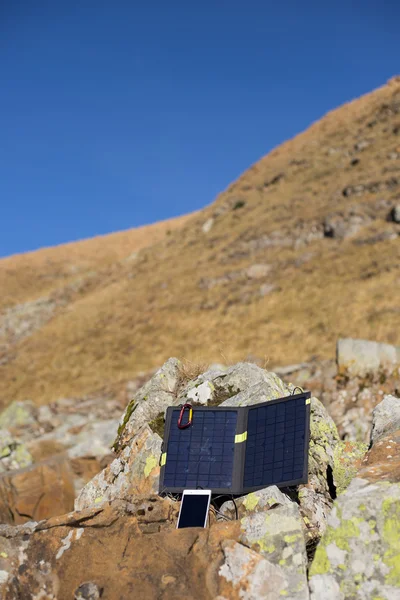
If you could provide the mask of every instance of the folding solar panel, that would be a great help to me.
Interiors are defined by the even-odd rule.
[[[308,478],[308,448],[309,442],[310,392],[295,395],[247,407],[194,407],[191,424],[182,430],[178,426],[180,407],[169,407],[167,411],[160,478],[160,493],[179,493],[186,489],[206,488],[216,493],[242,494],[271,485],[283,487],[306,482]]]

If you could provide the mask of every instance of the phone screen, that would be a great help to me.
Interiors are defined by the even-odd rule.
[[[208,510],[209,496],[204,494],[199,495],[184,495],[182,501],[180,514],[178,528],[195,527],[204,527]]]

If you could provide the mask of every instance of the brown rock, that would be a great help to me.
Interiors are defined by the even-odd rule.
[[[218,524],[209,530],[190,529],[176,530],[171,520],[166,522],[168,529],[146,536],[147,530],[142,531],[140,519],[147,527],[151,521],[155,525],[160,517],[155,508],[144,516],[132,514],[128,503],[114,503],[101,509],[69,514],[62,518],[53,519],[44,523],[30,535],[26,533],[11,540],[6,538],[8,545],[8,558],[0,558],[4,584],[0,583],[0,595],[4,600],[27,599],[41,592],[61,600],[83,597],[86,592],[98,593],[109,600],[131,598],[150,600],[161,598],[175,600],[210,600],[219,594],[220,577],[217,572],[224,559],[221,540],[234,538],[237,525],[233,523]],[[158,500],[154,505],[160,503],[159,513],[163,513],[168,503],[171,512],[171,500]],[[15,547],[19,547],[20,557],[17,561]],[[230,583],[222,580],[226,588]]]
[[[376,442],[366,455],[362,463],[362,466],[357,475],[358,478],[366,479],[371,482],[381,481],[396,482],[400,482],[400,428],[397,431],[390,433]]]
[[[175,526],[177,504],[168,498],[136,498],[129,502],[119,500],[94,508],[54,518],[44,522],[16,527],[0,526],[0,546],[5,549],[0,555],[0,595],[3,600],[28,600],[36,597],[63,600],[96,600],[101,597],[110,600],[124,600],[130,598],[145,600],[214,600],[218,599],[279,600],[283,595],[288,596],[290,590],[283,571],[280,567],[240,542],[240,521],[219,522],[206,529],[192,528],[177,530]],[[300,598],[308,599],[308,588]]]
[[[0,475],[0,522],[5,523],[19,524],[31,520],[37,521],[68,512],[73,509],[74,495],[73,474],[70,467],[68,458],[61,454],[27,468]]]

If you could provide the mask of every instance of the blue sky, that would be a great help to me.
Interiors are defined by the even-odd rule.
[[[216,195],[260,157],[286,139],[295,135],[329,110],[379,86],[400,71],[400,6],[396,0],[317,1],[219,0],[185,1],[85,0],[4,0],[0,1],[0,257],[145,224],[198,209],[212,202]]]

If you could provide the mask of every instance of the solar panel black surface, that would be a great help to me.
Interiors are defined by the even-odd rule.
[[[185,489],[205,488],[217,493],[241,494],[272,485],[283,487],[308,482],[308,455],[310,408],[310,392],[299,394],[247,407],[193,407],[193,420],[185,430],[178,427],[180,408],[171,406],[167,409],[163,453],[161,459],[160,492],[180,493]]]
[[[167,447],[168,460],[165,467],[164,478],[164,486],[170,488],[192,489],[197,487],[210,488],[230,488],[232,484],[233,468],[237,419],[237,411],[199,409],[194,411],[193,425],[186,429],[180,429],[175,425],[181,412],[177,409],[172,411],[171,421],[172,425]]]
[[[307,406],[303,398],[277,403],[268,403],[250,408],[248,416],[247,435],[247,441],[245,453],[244,478],[243,482],[244,488],[265,487],[273,484],[283,486],[303,478],[306,458],[306,447],[308,440]]]

